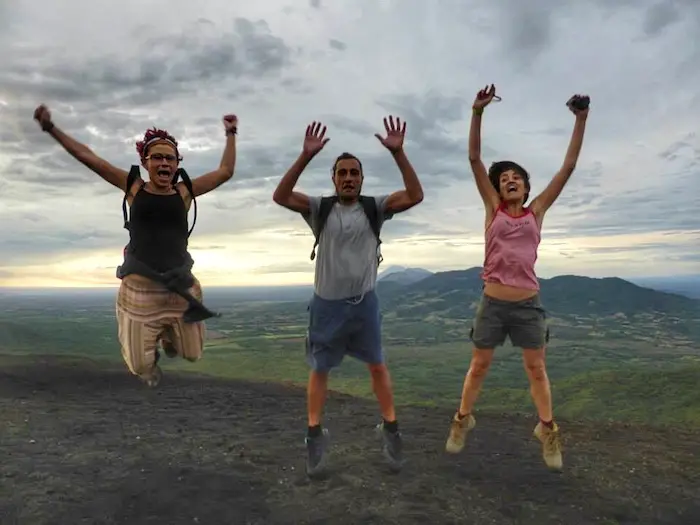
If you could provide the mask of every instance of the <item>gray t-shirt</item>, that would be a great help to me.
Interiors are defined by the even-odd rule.
[[[332,300],[343,299],[363,294],[375,288],[377,276],[377,241],[360,202],[349,205],[336,203],[330,213],[316,249],[314,292],[323,299]],[[315,234],[317,230],[321,197],[310,197],[310,215],[302,215]],[[374,197],[379,213],[379,224],[380,228],[386,220],[392,219],[393,214],[385,212],[388,195]]]

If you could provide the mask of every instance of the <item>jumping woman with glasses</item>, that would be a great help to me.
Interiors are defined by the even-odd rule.
[[[124,193],[123,213],[130,240],[124,251],[124,263],[116,270],[121,283],[116,302],[118,333],[123,358],[130,372],[139,377],[147,386],[157,386],[163,374],[158,365],[160,345],[169,357],[180,356],[189,361],[196,361],[202,356],[205,333],[204,320],[215,315],[202,305],[202,290],[199,282],[191,272],[193,261],[188,251],[188,239],[192,229],[188,229],[188,212],[193,202],[196,206],[195,198],[213,190],[233,177],[236,158],[237,117],[229,114],[223,118],[226,137],[226,143],[220,166],[213,171],[191,180],[180,166],[181,158],[176,139],[165,130],[150,129],[136,145],[141,165],[148,173],[148,180],[142,180],[138,164],[128,172],[116,167],[98,156],[88,147],[72,138],[55,126],[48,108],[42,104],[35,110],[34,117],[43,131],[49,134],[74,158]],[[130,220],[127,214],[127,203],[130,209]]]

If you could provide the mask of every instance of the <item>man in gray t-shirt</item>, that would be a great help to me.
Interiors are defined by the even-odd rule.
[[[351,203],[337,202],[333,204],[320,237],[316,256],[314,289],[317,296],[327,300],[338,300],[358,296],[373,290],[376,284],[378,266],[377,262],[378,250],[377,241],[363,207],[357,200]],[[314,236],[318,234],[321,197],[309,197],[309,213],[302,212],[303,217],[312,229]],[[378,226],[380,230],[385,220],[391,219],[393,215],[386,207],[388,195],[377,197],[362,197],[374,200],[377,211]],[[345,153],[335,164],[351,159],[353,165],[359,165],[359,161]]]
[[[376,427],[382,439],[382,451],[392,470],[399,470],[403,464],[401,436],[398,430],[390,375],[385,363],[381,340],[381,316],[378,298],[375,291],[378,265],[381,257],[378,236],[385,221],[421,202],[423,198],[422,187],[403,150],[406,124],[391,117],[383,119],[387,136],[375,135],[392,155],[402,175],[405,189],[377,197],[360,194],[364,177],[361,161],[353,155],[345,152],[337,158],[331,170],[335,193],[334,197],[313,197],[293,191],[298,179],[308,164],[323,148],[330,139],[325,137],[326,127],[316,121],[307,127],[302,153],[281,180],[273,196],[274,202],[302,215],[317,239],[319,253],[312,252],[312,258],[316,257],[314,293],[309,305],[309,325],[307,335],[307,358],[311,367],[308,388],[307,472],[311,477],[322,472],[329,440],[327,430],[321,427],[321,417],[326,396],[329,371],[341,363],[346,354],[366,363],[370,372],[373,388],[381,409],[382,422]]]

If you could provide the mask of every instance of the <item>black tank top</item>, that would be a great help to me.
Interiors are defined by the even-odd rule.
[[[188,234],[187,211],[183,200],[179,192],[169,195],[161,195],[150,193],[142,187],[133,198],[130,210],[130,239],[129,250],[135,258],[157,271],[164,272],[184,265],[190,257],[187,250],[188,244]]]

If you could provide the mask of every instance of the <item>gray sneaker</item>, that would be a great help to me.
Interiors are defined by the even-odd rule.
[[[401,433],[399,432],[392,433],[385,428],[383,421],[377,425],[376,430],[381,439],[382,445],[381,447],[383,455],[392,471],[397,472],[401,470],[405,461],[403,455],[403,446]]]
[[[323,473],[326,465],[327,451],[330,440],[328,430],[324,428],[320,436],[312,437],[306,436],[305,441],[307,451],[306,468],[307,476],[312,477],[317,476]]]

